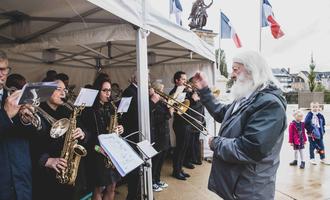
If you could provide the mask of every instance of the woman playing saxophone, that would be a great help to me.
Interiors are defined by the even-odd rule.
[[[85,187],[84,182],[83,165],[80,161],[77,178],[74,185],[69,185],[60,183],[56,176],[58,174],[69,168],[71,164],[70,161],[60,156],[65,142],[65,137],[67,133],[57,138],[52,138],[49,133],[51,128],[51,124],[41,116],[42,121],[46,128],[44,132],[35,137],[32,141],[31,147],[33,166],[33,199],[48,199],[52,200],[63,199],[78,199],[80,191]],[[64,118],[70,118],[71,112],[61,104],[63,104],[62,98],[64,98],[66,94],[66,89],[64,83],[60,80],[56,80],[58,87],[53,93],[49,100],[40,104],[40,107],[52,117],[57,120]],[[88,140],[84,131],[80,128],[75,128],[72,131],[72,136],[73,140],[77,140],[84,143]],[[81,127],[78,119],[77,127]]]
[[[88,174],[92,175],[88,178],[93,188],[93,193],[92,200],[110,199],[114,199],[116,183],[120,180],[120,176],[118,172],[113,168],[109,166],[109,161],[107,157],[103,154],[95,151],[95,146],[99,146],[98,135],[103,134],[114,133],[121,134],[123,131],[123,126],[117,124],[117,118],[116,105],[109,101],[111,93],[111,83],[109,79],[105,78],[100,80],[98,79],[93,83],[93,88],[99,91],[92,108],[87,108],[83,111],[82,118],[83,122],[86,126],[89,133],[90,137],[87,148],[88,149],[87,162],[87,166]]]

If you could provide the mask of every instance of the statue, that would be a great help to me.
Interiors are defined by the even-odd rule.
[[[204,0],[196,0],[193,4],[190,15],[188,19],[188,20],[191,19],[191,21],[189,24],[190,30],[195,28],[199,29],[203,29],[201,28],[206,25],[208,14],[207,16],[206,9],[207,9],[213,4],[213,0],[211,2],[208,6],[204,2]]]

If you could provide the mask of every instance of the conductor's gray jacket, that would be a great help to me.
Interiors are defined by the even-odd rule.
[[[273,85],[270,84],[259,89],[252,93],[248,99],[242,102],[234,112],[235,102],[228,105],[221,104],[216,102],[209,88],[200,89],[201,101],[216,121],[222,123],[218,136],[211,142],[211,148],[214,152],[211,172],[209,179],[208,188],[226,200],[228,199],[269,200],[274,199],[276,174],[279,164],[279,156],[283,140],[283,134],[286,127],[286,100],[281,96],[282,92]]]

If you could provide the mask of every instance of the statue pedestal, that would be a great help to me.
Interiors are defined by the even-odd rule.
[[[200,38],[212,46],[214,46],[214,39],[218,34],[213,32],[212,30],[198,29],[193,29],[192,31],[196,33]]]

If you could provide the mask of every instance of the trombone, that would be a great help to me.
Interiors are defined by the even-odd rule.
[[[183,101],[185,102],[180,102],[174,98],[169,95],[165,94],[165,93],[153,88],[156,94],[160,95],[160,96],[165,99],[162,102],[166,104],[170,107],[174,108],[178,115],[184,119],[187,122],[202,133],[202,134],[207,135],[208,135],[208,132],[206,128],[202,123],[202,122],[198,120],[185,112],[189,109],[194,112],[197,113],[204,118],[205,118],[205,116],[193,109],[189,107],[190,105],[190,101],[188,100]],[[202,129],[201,129],[196,125],[187,119],[189,118],[195,121],[198,125],[202,127]],[[169,103],[169,100],[173,101],[175,103]],[[176,103],[177,105],[173,104]]]
[[[184,83],[182,84],[188,88],[192,89],[194,92],[198,92],[198,89],[192,84],[194,83],[186,84],[188,83]],[[220,94],[220,89],[214,88],[212,89],[211,90],[211,91],[214,97],[218,97]]]

